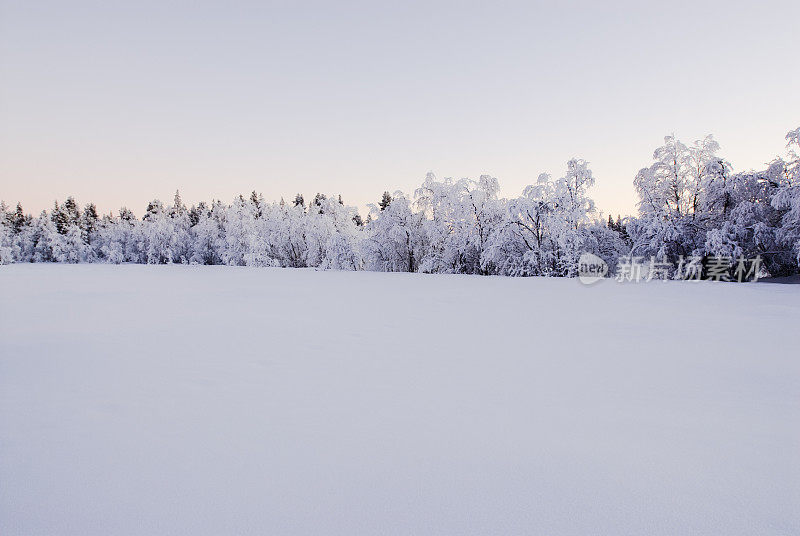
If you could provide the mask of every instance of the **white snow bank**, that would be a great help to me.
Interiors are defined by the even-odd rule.
[[[524,279],[186,266],[13,265],[0,268],[0,535],[212,534],[477,534],[752,535],[800,533],[800,287],[792,285],[673,283],[580,285],[576,280]]]

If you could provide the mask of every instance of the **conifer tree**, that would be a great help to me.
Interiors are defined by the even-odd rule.
[[[382,196],[382,198],[378,205],[380,207],[380,211],[383,211],[388,207],[392,200],[392,198],[389,192],[385,191]]]

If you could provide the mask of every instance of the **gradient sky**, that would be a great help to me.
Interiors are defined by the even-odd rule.
[[[383,189],[411,192],[431,170],[441,177],[476,177],[487,172],[499,178],[503,196],[516,196],[542,172],[561,173],[568,157],[588,159],[598,181],[591,194],[605,213],[633,213],[636,205],[632,182],[637,169],[649,164],[653,149],[672,131],[687,142],[713,132],[736,170],[756,168],[783,152],[785,132],[800,125],[800,1],[781,2],[277,2],[71,1],[0,0],[0,198],[35,213],[70,195],[105,212],[126,204],[140,217],[149,199],[169,200],[178,188],[187,203],[214,198],[230,201],[236,194],[258,190],[271,200],[296,194],[341,193],[349,205],[377,201]]]

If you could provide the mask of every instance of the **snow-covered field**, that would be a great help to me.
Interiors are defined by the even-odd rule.
[[[474,534],[753,535],[800,534],[800,285],[684,283],[618,284],[609,280],[588,288],[573,280],[499,278],[189,266],[15,265],[0,268],[0,535],[291,534]]]

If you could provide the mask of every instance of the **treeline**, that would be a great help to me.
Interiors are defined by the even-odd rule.
[[[37,262],[172,263],[324,268],[328,269],[571,277],[576,275],[579,255],[588,251],[606,260],[613,274],[620,257],[637,256],[676,264],[690,256],[738,258],[760,256],[770,276],[798,274],[800,257],[800,129],[789,132],[786,158],[776,158],[765,170],[735,173],[711,136],[687,146],[671,135],[654,153],[653,162],[639,172],[633,182],[639,197],[639,216],[604,220],[587,194],[595,179],[585,160],[571,159],[558,179],[544,173],[517,198],[500,199],[498,180],[488,175],[475,180],[438,179],[431,173],[412,195],[385,192],[364,219],[339,196],[316,195],[308,204],[300,193],[291,201],[268,202],[254,191],[249,197],[239,196],[230,205],[217,201],[186,207],[177,193],[171,205],[152,200],[141,219],[124,207],[116,214],[100,216],[92,203],[81,208],[72,197],[35,217],[26,214],[19,203],[14,210],[0,203],[0,263]]]

